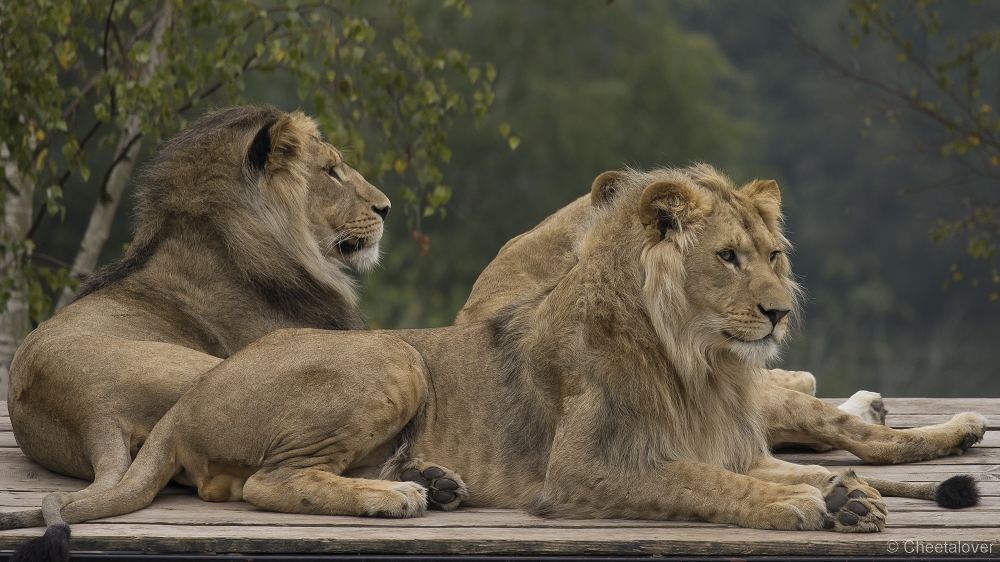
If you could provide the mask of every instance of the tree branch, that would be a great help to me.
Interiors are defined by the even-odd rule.
[[[772,17],[756,12],[759,16],[781,27],[809,51],[835,71],[847,78],[859,83],[871,86],[895,99],[899,100],[910,110],[928,117],[949,129],[968,135],[978,132],[978,129],[971,130],[952,120],[947,118],[939,112],[928,109],[919,103],[906,92],[892,87],[881,81],[869,77],[848,68],[839,61],[802,36],[798,29]],[[982,143],[996,148],[1000,147],[994,139],[981,139]]]

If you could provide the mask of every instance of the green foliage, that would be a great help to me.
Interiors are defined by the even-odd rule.
[[[948,6],[932,0],[850,0],[844,27],[854,48],[859,48],[872,36],[888,49],[896,65],[874,76],[851,72],[852,78],[874,88],[882,101],[881,111],[888,122],[907,128],[913,139],[913,146],[924,158],[945,161],[951,177],[934,179],[938,185],[973,187],[972,193],[965,191],[959,216],[940,220],[931,229],[932,240],[940,242],[953,235],[966,236],[966,254],[974,260],[984,260],[996,267],[1000,234],[1000,116],[994,105],[1000,94],[1000,27],[986,19],[970,25],[948,25],[961,14],[954,3]],[[962,279],[953,273],[943,286]],[[976,10],[974,1],[966,10]],[[989,297],[996,300],[995,290]]]
[[[445,185],[441,166],[451,159],[447,132],[454,117],[467,112],[480,127],[494,98],[492,85],[497,73],[491,64],[473,64],[471,56],[428,39],[417,24],[408,0],[389,0],[380,3],[331,0],[14,0],[4,3],[0,21],[0,141],[10,152],[10,160],[0,162],[3,171],[16,165],[24,181],[39,188],[39,208],[27,233],[5,228],[0,241],[9,259],[0,275],[0,287],[25,289],[37,321],[46,311],[40,279],[66,284],[65,274],[32,270],[32,240],[45,215],[65,217],[64,190],[70,178],[107,180],[111,169],[92,174],[88,155],[119,140],[128,117],[139,117],[141,137],[151,146],[164,135],[175,132],[207,105],[259,101],[246,94],[246,77],[252,74],[274,75],[296,84],[299,98],[312,104],[327,140],[344,149],[349,162],[371,179],[392,172],[400,178],[400,193],[412,227],[419,230],[421,218],[443,213],[453,191]],[[447,0],[443,6],[467,19],[471,12],[465,0]],[[0,295],[0,306],[9,298],[7,290]]]

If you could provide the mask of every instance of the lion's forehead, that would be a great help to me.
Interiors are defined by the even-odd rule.
[[[344,157],[340,150],[324,140],[320,136],[312,135],[308,138],[307,153],[311,153],[316,160],[327,162],[334,164],[338,164],[344,161]]]
[[[713,212],[716,216],[715,224],[718,225],[720,242],[730,244],[736,249],[747,251],[754,250],[759,253],[766,254],[774,250],[783,249],[780,241],[768,228],[760,214],[753,207],[734,201],[727,205],[716,205]]]

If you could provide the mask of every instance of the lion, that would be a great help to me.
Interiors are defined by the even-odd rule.
[[[118,483],[156,422],[206,372],[239,349],[277,328],[364,329],[351,274],[344,262],[365,270],[379,260],[379,244],[390,201],[347,164],[339,151],[322,140],[314,121],[300,112],[284,113],[272,107],[235,107],[212,112],[163,145],[139,184],[135,238],[122,259],[87,278],[74,302],[44,322],[27,337],[12,361],[8,406],[16,442],[28,457],[54,472],[94,481],[87,489],[65,496],[65,502],[85,497]],[[41,523],[41,510],[0,516],[0,528]]]
[[[628,173],[612,195],[580,212],[571,268],[551,288],[497,310],[487,320],[424,330],[354,332],[286,328],[263,337],[211,369],[158,423],[119,484],[46,514],[52,529],[68,532],[67,524],[130,512],[149,504],[170,478],[189,484],[206,500],[246,500],[261,508],[284,512],[405,517],[424,514],[430,462],[450,466],[462,479],[433,492],[477,506],[519,508],[544,516],[586,518],[694,519],[764,529],[876,532],[884,529],[887,508],[878,491],[850,470],[834,473],[821,466],[796,465],[775,459],[769,450],[764,364],[777,354],[797,302],[780,217],[780,195],[775,182],[755,181],[739,189],[719,173],[705,167],[699,177],[672,169]],[[949,435],[925,432],[937,448],[950,447]],[[898,489],[913,492],[922,487],[897,483]],[[218,424],[219,419],[240,419],[240,424]]]
[[[903,430],[882,427],[887,412],[879,394],[861,390],[838,408],[815,398],[816,380],[809,372],[772,369],[767,371],[764,409],[767,421],[768,440],[772,448],[800,445],[819,450],[845,449],[868,463],[887,464],[915,462],[963,452],[982,439],[988,421],[981,415],[969,412],[957,414],[950,422],[931,427]],[[605,204],[634,174],[621,171],[608,171],[598,176],[592,184],[590,194],[578,199],[549,217],[534,229],[507,242],[476,281],[466,303],[457,315],[456,324],[487,320],[504,308],[526,300],[534,300],[551,291],[578,262],[577,248],[586,232],[585,224],[592,207]],[[679,171],[699,183],[715,181],[716,171],[708,165],[697,165]],[[946,491],[940,500],[948,504]]]

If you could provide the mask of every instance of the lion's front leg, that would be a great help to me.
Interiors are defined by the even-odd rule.
[[[680,520],[700,520],[752,528],[783,530],[829,530],[837,525],[828,514],[823,494],[816,487],[805,484],[778,484],[735,473],[714,465],[688,461],[668,461],[639,469],[596,465],[592,460],[589,464],[557,462],[551,465],[541,497],[531,511],[544,516],[576,518],[614,518]]]
[[[754,468],[749,471],[747,475],[766,481],[787,484],[808,484],[820,490],[826,502],[827,509],[835,524],[835,530],[842,532],[870,532],[883,530],[886,521],[887,507],[878,491],[850,470],[834,473],[821,466],[815,465],[801,465],[790,463],[771,457],[764,457]]]

